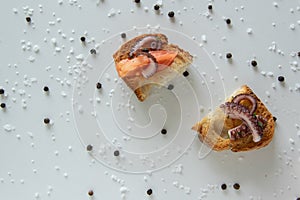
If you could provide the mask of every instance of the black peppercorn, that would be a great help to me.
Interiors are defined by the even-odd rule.
[[[50,119],[48,118],[44,118],[44,122],[45,124],[49,124],[50,123]]]
[[[44,86],[43,90],[46,92],[50,91],[48,90],[50,89],[46,86]]]
[[[152,195],[153,192],[152,189],[148,189],[147,192],[147,193],[149,196]]]
[[[1,88],[0,91],[0,96],[2,93],[3,95],[5,91],[3,91],[5,90]]]
[[[226,190],[227,188],[227,186],[224,182],[221,186],[222,191],[223,190]]]
[[[88,146],[87,144],[86,150],[88,151],[92,151],[93,147],[93,146],[89,144]]]
[[[277,121],[277,119],[274,115],[273,117],[273,120],[276,121]]]
[[[31,18],[29,17],[27,17],[25,18],[28,23],[32,22],[31,21]]]
[[[255,67],[257,66],[257,61],[253,60],[252,59],[251,64],[254,68]]]
[[[90,53],[95,55],[97,53],[95,49],[91,49],[90,52]]]
[[[116,157],[120,155],[120,152],[117,150],[114,151],[114,156],[116,156]]]
[[[135,3],[140,3],[140,0],[135,0]]]
[[[167,89],[170,90],[172,90],[174,87],[174,85],[170,84],[169,84]]]
[[[154,4],[154,10],[159,10],[160,8],[160,6],[156,4],[155,6]]]
[[[101,89],[102,88],[102,84],[98,82],[96,85],[97,90],[98,89]]]
[[[87,41],[85,40],[87,39],[83,36],[79,39],[83,42]]]
[[[212,10],[212,5],[210,5],[212,4],[208,5],[208,9],[211,10]]]
[[[88,195],[91,196],[95,195],[94,194],[93,190],[89,190],[91,191],[88,191]]]
[[[124,38],[122,39],[126,38],[126,33],[121,33],[121,38]]]
[[[237,183],[236,182],[233,186],[233,187],[235,190],[239,190],[240,189],[240,185]]]
[[[172,18],[174,17],[175,13],[172,11],[171,10],[168,14],[169,17]]]
[[[227,59],[231,59],[232,58],[232,54],[231,53],[227,53],[226,56]]]
[[[279,82],[283,82],[285,80],[284,76],[278,76],[278,80]]]
[[[230,25],[231,24],[231,20],[229,19],[230,18],[226,19],[226,24]]]
[[[161,134],[165,135],[166,133],[167,135],[167,130],[166,129],[162,129],[161,132]]]
[[[1,108],[5,108],[6,106],[6,104],[5,103],[1,103],[0,106]]]
[[[183,76],[185,77],[189,76],[189,72],[188,71],[184,71],[186,72],[183,72]]]

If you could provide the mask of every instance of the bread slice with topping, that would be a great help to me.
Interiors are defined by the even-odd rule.
[[[181,74],[185,71],[188,65],[192,63],[193,58],[190,53],[173,44],[168,44],[168,38],[163,34],[143,34],[132,39],[123,44],[113,55],[114,60],[118,74],[134,92],[140,101],[144,101],[149,96],[151,88],[155,85],[161,86],[173,79],[176,75]]]
[[[248,151],[250,150],[259,149],[268,145],[271,141],[274,135],[275,123],[272,115],[262,102],[248,86],[244,85],[234,92],[226,101],[226,102],[205,117],[199,122],[194,125],[192,129],[198,132],[199,140],[216,151],[230,150],[234,152]]]

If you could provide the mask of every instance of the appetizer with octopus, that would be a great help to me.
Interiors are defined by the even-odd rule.
[[[231,97],[227,99],[225,103],[220,105],[217,109],[205,117],[192,128],[198,132],[200,141],[204,143],[216,151],[229,150],[236,152],[258,149],[264,147],[270,143],[274,134],[275,122],[272,115],[261,101],[248,86],[244,85],[233,93]]]
[[[139,100],[144,101],[149,96],[151,88],[155,85],[162,86],[174,78],[179,74],[181,74],[185,71],[189,64],[191,64],[193,59],[189,52],[186,51],[173,44],[168,44],[168,40],[166,36],[162,34],[143,34],[132,39],[123,44],[113,55],[118,75],[124,80],[128,87],[132,89]]]

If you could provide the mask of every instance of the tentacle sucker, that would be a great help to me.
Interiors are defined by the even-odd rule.
[[[240,119],[247,125],[251,132],[253,137],[253,141],[255,142],[259,142],[263,133],[263,129],[260,125],[259,127],[258,119],[257,117],[251,114],[249,110],[245,107],[239,104],[232,102],[226,102],[226,103],[221,105],[220,107],[224,112],[224,113],[228,115],[232,115],[239,118]]]

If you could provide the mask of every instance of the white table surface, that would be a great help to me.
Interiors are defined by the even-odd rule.
[[[0,199],[89,199],[88,190],[94,190],[93,199],[127,199],[131,200],[146,199],[192,199],[297,199],[300,195],[300,84],[300,57],[296,55],[300,50],[300,0],[256,1],[211,1],[213,9],[210,13],[207,8],[210,1],[182,0],[163,1],[159,14],[152,8],[156,1],[141,0],[139,5],[130,0],[60,0],[56,1],[34,0],[12,0],[2,2],[0,15],[2,23],[0,34],[1,63],[0,68],[0,88],[5,88],[5,94],[0,97],[0,102],[6,102],[6,110],[0,109]],[[189,128],[242,84],[248,84],[263,101],[277,119],[274,139],[270,145],[260,150],[242,153],[222,152],[203,152],[202,145]],[[189,51],[196,57],[189,69],[190,75],[173,84],[177,90],[169,91],[163,88],[145,103],[139,103],[115,72],[112,54],[123,42],[119,34],[123,32],[130,38],[149,31],[166,33],[170,41]],[[104,85],[100,92],[94,87],[98,80]],[[47,127],[42,120],[47,117],[51,119],[51,125]],[[174,20],[170,20],[167,14],[170,10],[175,12]],[[87,144],[93,144],[93,152],[86,152]],[[164,126],[168,132],[164,137],[159,132]],[[231,186],[237,182],[242,187],[237,191]],[[233,55],[231,63],[225,56],[229,51]],[[276,79],[281,75],[285,77],[284,85]],[[92,48],[96,48],[97,56],[89,55]],[[114,149],[119,149],[120,157],[113,156]],[[255,68],[249,64],[254,59],[259,65]],[[47,85],[50,90],[48,96],[42,89]],[[227,189],[223,192],[219,186],[227,183]],[[149,197],[145,192],[151,188],[154,193]],[[231,19],[231,27],[224,22],[227,18]],[[81,36],[87,37],[84,45],[80,40]],[[31,17],[31,23],[26,22],[27,15]]]

